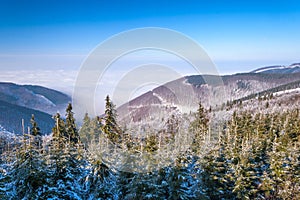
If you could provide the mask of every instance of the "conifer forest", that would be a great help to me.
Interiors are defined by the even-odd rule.
[[[81,126],[77,126],[71,103],[66,109],[65,115],[56,114],[53,118],[55,124],[50,135],[45,135],[38,125],[33,115],[31,119],[31,127],[20,136],[9,142],[0,141],[1,146],[0,173],[0,199],[82,199],[86,200],[101,199],[126,199],[130,200],[151,199],[166,199],[170,200],[183,199],[279,199],[300,199],[300,110],[295,108],[280,112],[255,112],[234,110],[226,120],[214,124],[213,119],[214,111],[203,107],[200,103],[197,111],[178,119],[175,115],[163,120],[164,127],[160,130],[145,126],[141,128],[128,127],[119,123],[115,107],[108,95],[105,101],[105,113],[101,116],[91,118],[87,112]]]

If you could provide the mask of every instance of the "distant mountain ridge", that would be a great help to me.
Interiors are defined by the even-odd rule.
[[[61,92],[55,90],[40,86],[30,85],[20,85],[13,83],[6,83],[0,82],[0,124],[5,130],[19,134],[23,133],[21,121],[24,119],[25,124],[25,132],[27,132],[27,127],[30,126],[30,120],[33,113],[38,124],[41,129],[42,133],[46,134],[51,133],[51,130],[54,124],[52,117],[56,112],[64,112],[67,104],[71,102],[71,98],[67,95]]]
[[[36,110],[8,103],[0,100],[0,111],[1,115],[0,119],[0,123],[4,130],[11,132],[11,133],[22,134],[23,130],[22,123],[22,118],[24,121],[24,130],[26,134],[28,131],[28,127],[31,127],[30,120],[33,113],[34,115],[39,127],[40,127],[42,133],[46,134],[51,133],[52,128],[54,125],[54,120],[52,119],[52,115]]]
[[[261,69],[255,70],[249,73],[242,73],[222,76],[206,75],[196,75],[183,77],[160,86],[138,97],[119,107],[118,110],[120,116],[120,120],[126,123],[129,121],[136,122],[142,121],[146,118],[151,119],[158,119],[162,117],[178,113],[188,113],[196,110],[199,102],[200,102],[207,108],[211,107],[215,108],[232,101],[245,98],[255,98],[257,94],[263,94],[264,91],[270,92],[274,88],[274,92],[280,91],[281,88],[297,87],[297,84],[291,84],[300,80],[300,70],[298,73],[299,64],[295,63],[288,68],[282,68],[286,71],[276,71],[276,73],[270,73],[275,67],[268,67]],[[222,81],[213,81],[218,79]]]
[[[300,72],[300,63],[293,63],[293,64],[286,66],[282,65],[268,66],[257,69],[252,71],[251,73],[279,73],[283,74],[298,73]]]
[[[8,103],[33,109],[52,114],[62,110],[66,107],[67,103],[71,101],[71,98],[67,95],[61,92],[55,90],[40,86],[30,85],[20,85],[13,83],[0,82],[0,100]]]
[[[200,101],[206,108],[210,107],[213,109],[221,106],[233,101],[250,101],[260,95],[268,95],[271,93],[284,94],[284,90],[296,91],[300,86],[300,63],[295,63],[288,66],[277,65],[260,68],[248,73],[241,73],[237,74],[220,76],[214,75],[195,75],[183,77],[176,80],[171,81],[141,95],[122,105],[117,108],[119,119],[125,123],[146,121],[150,119],[154,121],[161,118],[167,118],[172,115],[187,113],[196,110]],[[71,102],[71,98],[67,95],[61,92],[51,89],[39,86],[29,85],[19,85],[12,83],[0,83],[0,123],[7,131],[18,133],[22,133],[21,120],[25,119],[25,126],[28,126],[31,114],[35,114],[40,127],[46,133],[50,133],[53,123],[52,115],[58,111],[64,113],[67,103]]]

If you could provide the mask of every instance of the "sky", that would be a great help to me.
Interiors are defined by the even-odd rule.
[[[206,52],[215,64],[220,74],[227,74],[250,71],[259,67],[278,64],[287,65],[300,61],[300,2],[296,0],[272,1],[253,0],[249,1],[193,0],[178,1],[146,0],[142,1],[134,0],[84,1],[72,0],[0,0],[0,69],[2,74],[0,81],[6,81],[10,78],[18,82],[18,77],[12,78],[12,71],[28,71],[31,78],[19,82],[25,83],[33,81],[34,74],[45,73],[42,71],[53,71],[52,78],[53,82],[60,80],[64,83],[69,81],[71,76],[64,82],[60,76],[53,75],[62,71],[72,71],[74,79],[83,62],[92,51],[102,42],[116,34],[132,29],[147,27],[159,27],[171,29],[186,35],[197,42]],[[189,74],[193,73],[183,64],[175,69],[183,74]],[[153,52],[144,52],[141,58],[153,56]],[[154,56],[166,59],[170,58],[164,54],[159,53]]]

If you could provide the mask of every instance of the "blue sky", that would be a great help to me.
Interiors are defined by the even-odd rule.
[[[173,29],[187,35],[197,41],[207,52],[216,64],[218,69],[222,73],[228,73],[246,71],[266,65],[281,64],[288,64],[300,61],[300,1],[259,1],[255,0],[249,1],[211,1],[207,0],[189,1],[154,1],[113,1],[43,0],[0,0],[0,70],[11,70],[56,69],[75,70],[79,68],[85,57],[102,41],[115,34],[129,29],[145,27],[161,27]]]

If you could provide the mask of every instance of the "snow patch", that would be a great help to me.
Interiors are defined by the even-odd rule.
[[[191,86],[191,85],[188,81],[188,79],[184,79],[182,82],[183,85],[186,85]]]
[[[291,89],[277,92],[273,93],[273,95],[278,96],[285,94],[297,92],[295,93],[299,93],[300,92],[300,88],[294,88],[296,89]]]
[[[157,97],[162,103],[162,105],[172,105],[168,102],[158,94],[153,92],[153,96]]]
[[[288,67],[282,65],[280,66],[274,66],[266,67],[252,71],[255,73],[260,73],[266,71],[277,69],[284,69]]]
[[[259,73],[272,70],[281,69],[287,69],[300,68],[300,63],[295,63],[293,64],[292,64],[288,66],[280,65],[276,66],[272,66],[264,67],[257,69],[251,72],[255,73]]]
[[[34,94],[37,96],[44,102],[48,105],[52,106],[56,106],[54,103],[44,96],[39,94]]]

